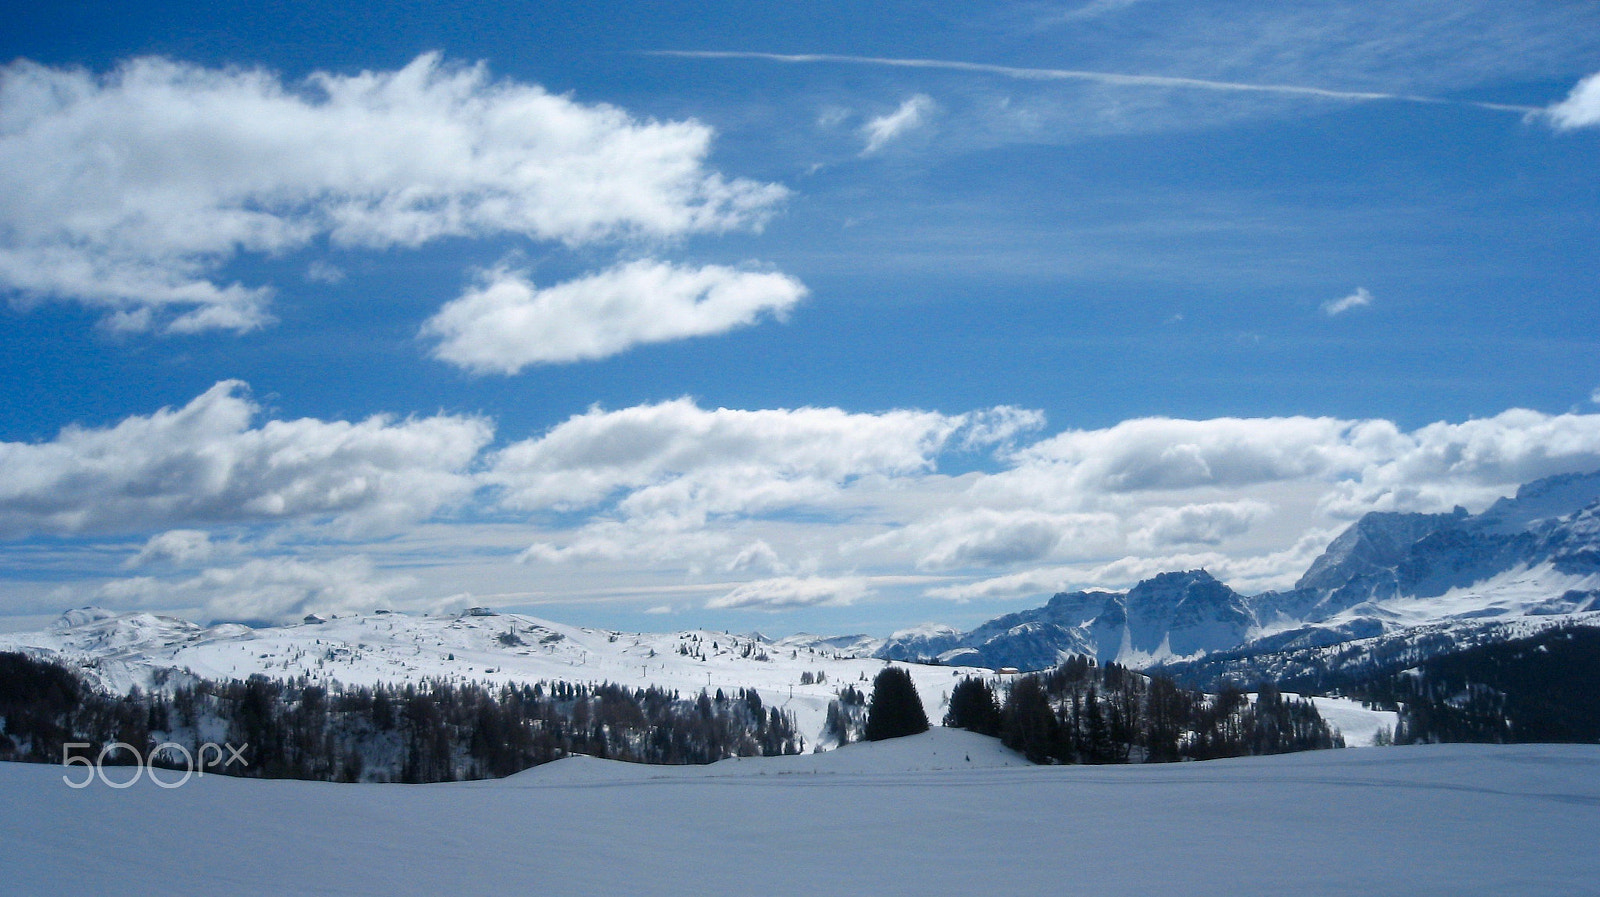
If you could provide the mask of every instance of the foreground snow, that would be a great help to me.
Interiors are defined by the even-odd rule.
[[[1591,833],[1600,821],[1600,746],[1455,746],[1327,752],[1178,765],[1130,767],[1022,767],[991,739],[937,729],[927,735],[813,756],[739,761],[673,771],[572,758],[501,781],[437,786],[353,785],[205,778],[167,792],[142,782],[126,790],[67,788],[60,767],[0,763],[0,862],[6,889],[16,893],[137,892],[256,894],[907,894],[1562,894],[1589,893],[1600,875]]]

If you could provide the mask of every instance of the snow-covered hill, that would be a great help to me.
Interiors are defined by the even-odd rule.
[[[449,681],[617,683],[635,687],[655,686],[690,693],[757,689],[765,704],[793,713],[808,748],[827,745],[822,736],[828,705],[846,685],[869,691],[871,680],[887,662],[866,655],[877,644],[870,639],[798,637],[775,642],[759,636],[697,630],[665,633],[626,633],[566,625],[520,614],[418,616],[394,613],[341,616],[321,622],[260,629],[234,624],[205,628],[178,618],[141,613],[113,614],[93,607],[70,611],[42,632],[0,634],[0,649],[61,658],[112,691],[155,688],[197,679],[243,679],[255,674],[351,685],[444,679]],[[941,720],[949,689],[965,674],[991,675],[988,670],[909,665],[931,721]]]
[[[61,767],[0,762],[0,889],[15,893],[320,894],[381,897],[415,894],[891,895],[1087,893],[1247,897],[1284,894],[1592,894],[1600,869],[1591,834],[1600,822],[1600,747],[1580,745],[1449,745],[1308,753],[1184,764],[1116,767],[1011,767],[995,762],[978,736],[938,730],[915,738],[851,747],[817,757],[756,759],[669,770],[570,759],[497,781],[432,785],[351,785],[209,776],[166,791],[144,780],[125,790],[66,787]]]

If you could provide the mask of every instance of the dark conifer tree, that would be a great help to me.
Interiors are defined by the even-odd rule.
[[[921,733],[929,730],[929,722],[914,683],[908,671],[900,667],[888,666],[876,676],[868,712],[865,736],[867,741],[877,741]]]
[[[943,724],[948,727],[961,728],[987,735],[996,736],[1000,735],[1001,719],[1000,706],[993,690],[987,681],[974,677],[969,677],[962,680],[951,692],[949,708]]]

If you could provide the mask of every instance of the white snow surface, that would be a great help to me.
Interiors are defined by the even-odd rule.
[[[1303,894],[1569,895],[1594,892],[1600,868],[1591,833],[1600,825],[1600,746],[1437,745],[1130,767],[1013,767],[981,736],[937,729],[927,735],[799,758],[767,758],[672,770],[572,759],[499,781],[418,786],[246,780],[209,776],[165,791],[144,780],[124,790],[67,787],[61,767],[0,762],[0,891],[19,894],[135,892],[186,895],[602,895],[895,895],[1016,894],[1262,895]]]
[[[1353,748],[1374,746],[1374,740],[1380,729],[1387,729],[1391,736],[1398,723],[1399,713],[1391,711],[1369,710],[1361,702],[1347,698],[1314,696],[1309,698],[1323,719],[1338,729],[1345,739],[1346,747]],[[1303,696],[1285,694],[1286,698]]]
[[[1600,574],[1565,574],[1558,571],[1552,562],[1531,565],[1519,565],[1468,586],[1453,588],[1438,596],[1421,597],[1402,595],[1379,602],[1365,602],[1332,617],[1330,623],[1340,623],[1362,617],[1376,617],[1395,629],[1453,621],[1514,620],[1527,617],[1562,617],[1565,622],[1582,622],[1583,612],[1593,610],[1586,602],[1570,607],[1562,603],[1561,596],[1570,591],[1582,593],[1600,588]]]

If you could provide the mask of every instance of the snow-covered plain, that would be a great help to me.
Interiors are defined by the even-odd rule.
[[[1600,824],[1600,747],[1454,745],[1325,752],[1172,765],[1124,767],[1028,767],[987,738],[938,728],[924,736],[798,757],[751,759],[690,768],[642,767],[574,757],[498,781],[423,786],[334,784],[207,777],[167,791],[143,781],[125,790],[67,787],[60,767],[0,763],[0,892],[23,894],[111,892],[253,895],[558,894],[773,894],[777,895],[1106,894],[1264,895],[1295,894],[1564,895],[1594,893],[1600,870],[1592,834]]]

